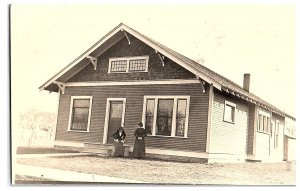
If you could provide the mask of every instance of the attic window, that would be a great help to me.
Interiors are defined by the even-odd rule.
[[[148,72],[148,64],[149,56],[141,56],[137,57],[128,57],[114,58],[110,58],[109,60],[109,64],[108,73],[120,73],[139,72]]]

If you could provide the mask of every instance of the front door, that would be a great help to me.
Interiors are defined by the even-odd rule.
[[[107,143],[113,143],[113,133],[122,125],[123,127],[124,119],[125,104],[123,100],[110,100],[108,104],[109,109],[108,123],[107,139]]]

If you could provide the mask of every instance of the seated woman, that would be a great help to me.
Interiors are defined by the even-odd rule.
[[[114,141],[115,141],[114,145],[115,149],[114,156],[118,156],[119,157],[124,156],[124,150],[123,145],[125,141],[126,135],[126,134],[123,127],[121,125],[118,130],[113,134]]]

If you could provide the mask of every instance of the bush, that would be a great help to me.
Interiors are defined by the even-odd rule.
[[[56,122],[57,117],[56,113],[46,112],[39,111],[35,109],[36,110],[31,110],[20,115],[20,120],[18,126],[18,132],[17,146],[25,146],[30,147],[35,146],[52,147],[54,143],[55,134]]]

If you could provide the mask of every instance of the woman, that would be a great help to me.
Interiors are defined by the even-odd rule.
[[[115,149],[114,156],[119,156],[117,157],[124,156],[124,150],[123,145],[125,141],[126,135],[126,134],[123,127],[121,125],[118,130],[113,134],[114,141],[115,141],[114,145]]]
[[[145,143],[144,139],[147,135],[146,131],[143,127],[143,123],[141,122],[140,122],[134,133],[135,138],[136,137],[134,145],[133,153],[133,157],[136,158],[144,158],[145,156]]]

